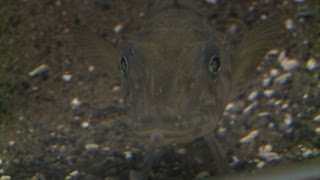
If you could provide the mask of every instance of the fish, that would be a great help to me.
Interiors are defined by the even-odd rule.
[[[209,25],[202,13],[198,10],[192,1],[165,0],[156,2],[151,11],[147,13],[139,28],[122,47],[117,47],[95,34],[82,27],[74,28],[72,33],[75,43],[85,56],[104,63],[107,71],[112,75],[121,77],[121,83],[124,90],[127,119],[125,121],[132,133],[133,138],[145,143],[148,148],[145,157],[143,172],[132,171],[130,179],[147,179],[152,169],[152,163],[155,149],[164,146],[174,143],[187,143],[203,137],[207,143],[219,172],[224,173],[230,170],[226,156],[215,137],[215,131],[221,122],[223,113],[228,103],[246,81],[252,76],[267,50],[271,47],[278,36],[281,28],[278,16],[269,17],[246,33],[237,44],[232,44],[227,35],[216,31]]]

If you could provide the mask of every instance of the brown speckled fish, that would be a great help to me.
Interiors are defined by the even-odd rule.
[[[145,173],[140,176],[133,172],[132,178],[146,178],[152,163],[152,157],[153,147],[176,143],[190,142],[197,138],[202,137],[206,139],[220,171],[227,171],[228,166],[223,154],[214,138],[214,131],[221,120],[223,112],[232,92],[237,90],[238,85],[250,75],[255,70],[267,48],[277,33],[277,21],[273,18],[266,20],[247,34],[237,46],[231,47],[225,37],[213,31],[199,13],[186,1],[159,1],[152,14],[148,14],[139,31],[133,35],[126,45],[118,49],[96,36],[82,29],[75,30],[74,36],[77,43],[87,55],[92,56],[108,63],[108,72],[118,72],[122,74],[123,84],[126,94],[125,100],[129,117],[127,123],[137,139],[147,142],[150,146],[150,151],[145,158]]]

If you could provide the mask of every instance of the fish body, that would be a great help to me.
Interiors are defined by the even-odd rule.
[[[136,140],[143,141],[151,146],[146,154],[144,166],[144,176],[133,175],[133,177],[142,177],[146,179],[151,168],[154,148],[173,143],[180,143],[192,141],[196,138],[204,137],[208,145],[218,167],[222,172],[228,170],[228,163],[214,136],[214,131],[218,126],[225,108],[231,96],[244,81],[252,75],[264,54],[272,45],[280,30],[278,18],[270,18],[261,23],[248,32],[237,45],[231,46],[226,36],[214,31],[208,24],[204,17],[187,1],[171,1],[167,0],[155,5],[154,13],[148,14],[138,30],[123,47],[118,48],[82,28],[75,29],[74,34],[75,42],[87,56],[100,61],[106,62],[106,71],[121,75],[128,117],[126,121]]]

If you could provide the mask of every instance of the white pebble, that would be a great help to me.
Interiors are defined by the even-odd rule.
[[[317,127],[315,130],[316,134],[320,135],[320,127]]]
[[[270,89],[267,89],[263,91],[263,93],[266,97],[271,98],[274,94],[274,90]]]
[[[72,77],[72,75],[66,72],[66,73],[62,75],[62,79],[66,82],[67,82],[71,81]]]
[[[81,127],[85,129],[89,128],[90,124],[88,121],[83,122],[81,123]]]
[[[251,113],[255,107],[256,108],[258,106],[258,102],[256,101],[254,101],[254,102],[247,106],[243,111],[244,114],[247,115],[251,114]]]
[[[125,151],[124,153],[125,157],[127,160],[131,160],[132,158],[132,153],[129,151]]]
[[[73,178],[78,177],[80,176],[80,174],[78,170],[77,170],[72,171],[69,175],[69,176],[75,177]]]
[[[81,105],[81,102],[78,97],[76,97],[71,101],[70,105],[71,103],[71,108],[74,109],[79,109]]]
[[[277,49],[272,49],[267,52],[267,56],[277,56],[279,54],[279,50]]]
[[[297,67],[298,69],[299,64],[297,60],[296,59],[292,59],[286,58],[284,60],[280,62],[281,66],[283,69],[283,70],[287,71],[291,71],[296,69]]]
[[[223,127],[219,127],[217,131],[219,136],[224,136],[226,133],[226,128]]]
[[[240,143],[249,143],[254,141],[257,136],[258,136],[259,132],[258,130],[254,130],[252,131],[245,136],[240,139]]]
[[[284,84],[288,82],[291,78],[292,74],[291,76],[291,73],[287,73],[285,74],[284,74],[276,78],[274,81],[279,84]]]
[[[0,168],[3,164],[3,162],[1,158],[0,161]]]
[[[311,58],[307,61],[306,66],[309,71],[312,71],[316,69],[317,67],[317,63],[315,58]]]
[[[313,119],[313,121],[320,123],[320,114],[318,115],[316,115]]]
[[[261,168],[265,167],[266,163],[267,162],[261,161],[259,161],[256,165],[257,168]]]
[[[7,175],[4,175],[0,177],[0,180],[11,180],[11,176]]]
[[[248,99],[249,101],[253,101],[256,100],[259,94],[258,91],[254,91],[252,92],[248,95]]]
[[[259,152],[258,156],[262,158],[268,162],[273,161],[280,160],[281,158],[281,156],[275,152]]]
[[[284,60],[286,58],[287,54],[286,50],[282,50],[284,51],[281,51],[279,55],[277,60],[280,62]]]
[[[41,65],[35,68],[35,69],[28,73],[28,74],[30,77],[34,77],[38,75],[40,75],[47,72],[49,68],[48,67],[46,64],[42,64],[44,65]]]
[[[16,142],[12,140],[8,142],[8,145],[11,147],[15,146]]]
[[[262,153],[271,152],[273,148],[272,145],[268,144],[264,145],[259,147],[259,153]]]
[[[268,128],[274,128],[275,126],[275,124],[271,122],[268,124]]]
[[[88,71],[91,72],[95,71],[95,66],[91,65],[88,67]]]
[[[266,88],[270,86],[272,82],[272,79],[270,78],[265,78],[264,80],[263,78],[262,84],[264,88]]]
[[[218,1],[219,0],[206,0],[207,3],[215,5]]]
[[[285,114],[285,118],[284,123],[289,126],[291,125],[293,120],[292,121],[292,117],[291,114],[287,114],[289,113]]]
[[[97,144],[86,144],[85,147],[86,150],[90,152],[93,152],[98,150],[99,149],[99,145]]]
[[[113,31],[116,33],[120,33],[123,29],[124,27],[123,23],[119,23],[117,24],[113,27]]]
[[[121,90],[121,86],[117,85],[116,85],[112,87],[112,91],[115,92],[119,92]]]
[[[295,28],[295,26],[292,19],[287,19],[285,22],[285,27],[290,31],[294,30]]]
[[[261,117],[266,117],[270,115],[270,113],[268,112],[261,112],[256,116]]]
[[[277,77],[280,73],[278,69],[277,69],[274,68],[270,70],[270,76],[273,78]]]
[[[177,150],[177,153],[182,155],[185,154],[186,154],[187,150],[185,148],[181,148]]]
[[[201,180],[208,179],[210,177],[210,173],[206,171],[201,171],[203,172],[198,173],[195,178],[195,180]]]
[[[286,103],[282,105],[281,109],[284,110],[288,109],[289,105],[290,104]]]
[[[244,103],[242,102],[231,102],[229,103],[228,103],[225,110],[228,112],[234,112],[232,113],[239,112],[244,108]]]
[[[317,156],[319,153],[319,151],[315,149],[311,150],[313,149],[305,148],[303,146],[302,151],[302,156],[305,158],[311,158]]]

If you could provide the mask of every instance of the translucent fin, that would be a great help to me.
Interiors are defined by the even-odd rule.
[[[115,48],[112,44],[107,42],[103,39],[95,34],[89,31],[82,27],[79,26],[72,29],[73,43],[74,41],[75,46],[79,48],[83,56],[90,59],[91,60],[95,61],[95,63],[104,67],[108,70],[108,72],[112,74],[118,72],[117,63],[117,61],[119,57],[119,50]]]
[[[204,138],[210,149],[210,151],[214,159],[216,167],[218,171],[217,174],[220,175],[224,174],[230,171],[230,166],[229,168],[228,162],[226,156],[216,139],[212,133],[210,133],[205,136],[204,137]]]
[[[282,28],[282,24],[280,20],[279,16],[273,16],[266,20],[256,26],[244,36],[239,44],[236,49],[234,56],[234,61],[232,65],[233,71],[232,80],[233,78],[233,85],[236,85],[247,79],[256,69],[258,65],[259,65],[268,49],[272,48],[277,43],[277,39],[280,36]]]

